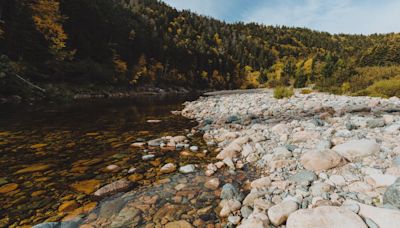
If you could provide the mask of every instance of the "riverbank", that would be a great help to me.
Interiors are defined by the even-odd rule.
[[[276,100],[272,96],[272,92],[266,90],[254,93],[219,95],[205,97],[193,102],[187,102],[182,113],[185,117],[197,120],[200,124],[198,130],[205,132],[203,137],[207,144],[216,144],[221,149],[216,158],[222,161],[233,173],[245,165],[256,167],[261,174],[258,179],[247,184],[243,183],[242,188],[249,186],[250,192],[245,198],[234,195],[242,189],[233,189],[231,185],[224,185],[222,189],[219,215],[233,225],[241,224],[241,227],[262,227],[286,225],[286,227],[322,226],[343,227],[396,227],[400,219],[400,204],[398,200],[400,196],[400,161],[400,98],[385,99],[366,97],[353,97],[314,93],[306,95],[298,94],[289,99]],[[211,176],[216,171],[211,163],[205,172]]]
[[[0,105],[5,104],[19,104],[21,103],[26,104],[55,103],[70,103],[78,100],[101,99],[135,98],[149,96],[174,96],[186,94],[200,94],[204,92],[200,90],[175,86],[160,87],[152,86],[143,86],[135,88],[112,86],[88,85],[83,86],[81,85],[57,84],[57,86],[50,84],[43,84],[45,85],[40,85],[43,91],[39,91],[21,92],[20,94],[4,95],[0,95]]]

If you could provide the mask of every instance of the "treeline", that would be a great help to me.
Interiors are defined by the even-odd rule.
[[[400,64],[400,34],[375,35],[333,35],[302,28],[278,27],[239,23],[231,24],[185,11],[178,11],[156,0],[5,0],[0,3],[0,80],[1,93],[14,93],[18,86],[13,75],[18,74],[30,81],[45,86],[49,84],[94,85],[109,85],[133,88],[144,85],[161,86],[177,86],[200,89],[220,89],[251,88],[263,86],[285,86],[304,87],[312,84],[319,89],[338,93],[355,90],[347,87],[354,85],[357,91],[365,89],[379,79],[359,82],[363,78],[360,74],[369,74],[369,70],[376,71]]]

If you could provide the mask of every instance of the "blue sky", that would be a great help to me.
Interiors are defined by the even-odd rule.
[[[317,30],[335,33],[367,34],[378,33],[400,32],[400,0],[161,0],[178,9],[189,9],[194,12],[231,22],[241,21],[246,22],[256,22],[268,25],[283,25],[301,27],[305,27]]]

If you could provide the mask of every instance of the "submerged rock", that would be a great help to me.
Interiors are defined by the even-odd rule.
[[[78,182],[71,184],[71,187],[75,190],[79,192],[82,192],[86,194],[90,194],[94,192],[94,191],[100,187],[100,181],[98,180],[93,179],[91,180],[87,180]]]
[[[0,186],[0,194],[4,194],[15,190],[18,188],[18,184],[14,183],[8,183],[10,184],[6,184],[2,186]]]
[[[161,167],[160,171],[161,173],[165,173],[165,174],[174,172],[176,169],[176,165],[172,163],[168,163],[166,164],[162,167]]]
[[[94,194],[95,196],[102,197],[110,194],[113,193],[126,190],[130,187],[131,183],[131,182],[125,179],[121,179],[121,180],[116,181],[109,184],[97,190]]]

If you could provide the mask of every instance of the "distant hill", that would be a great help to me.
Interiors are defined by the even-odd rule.
[[[314,83],[318,89],[340,92],[344,83],[356,83],[355,78],[368,67],[392,67],[400,64],[400,34],[372,35],[368,36],[339,34],[335,35],[303,28],[280,27],[240,23],[230,24],[186,11],[179,11],[161,2],[153,0],[7,0],[0,3],[0,46],[1,60],[0,85],[3,93],[14,93],[18,86],[10,86],[14,80],[11,75],[16,73],[33,82],[45,85],[63,83],[74,85],[106,85],[136,88],[144,85],[163,86],[177,86],[200,89],[221,89],[252,88],[264,86],[293,85],[300,88]],[[378,79],[374,78],[364,85],[363,90]]]

